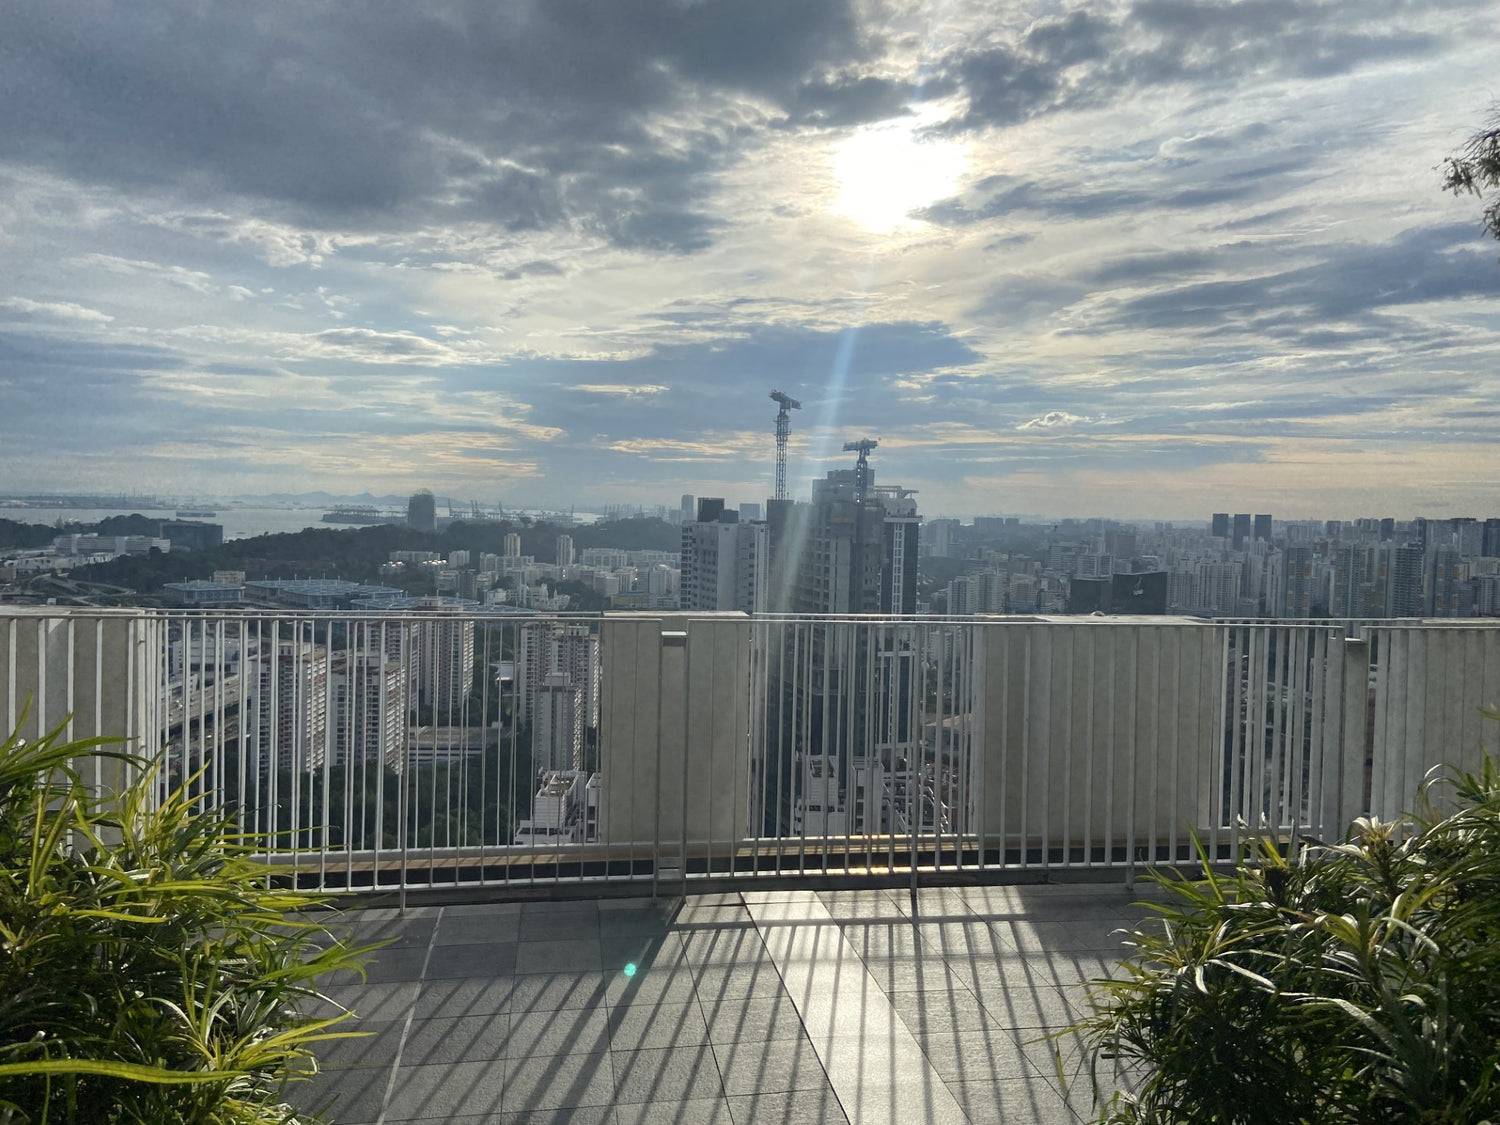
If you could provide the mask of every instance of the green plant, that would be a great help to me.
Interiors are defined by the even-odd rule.
[[[288,1082],[316,1070],[312,1049],[321,1040],[351,1034],[334,1028],[347,1014],[313,1018],[303,1011],[318,1000],[315,979],[335,969],[356,968],[362,952],[330,940],[322,927],[301,918],[323,900],[279,885],[278,872],[256,861],[226,811],[201,809],[188,787],[160,795],[158,771],[98,741],[67,742],[60,727],[29,745],[12,734],[0,748],[0,1123],[291,1123],[300,1118],[284,1101]],[[74,768],[81,756],[94,756],[129,780],[111,798],[97,799]]]
[[[1136,1078],[1135,1088],[1111,1095],[1099,1120],[1112,1123],[1200,1122],[1245,1125],[1401,1122],[1467,1125],[1500,1121],[1500,770],[1487,758],[1479,772],[1451,777],[1451,812],[1440,816],[1424,795],[1425,813],[1399,825],[1361,818],[1340,845],[1307,844],[1290,862],[1276,841],[1258,840],[1230,875],[1217,874],[1203,855],[1202,879],[1156,875],[1166,901],[1153,905],[1160,925],[1143,926],[1129,936],[1135,950],[1118,979],[1094,982],[1091,1015],[1072,1030],[1082,1032],[1098,1063],[1111,1060]]]

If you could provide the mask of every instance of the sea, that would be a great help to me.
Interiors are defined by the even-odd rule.
[[[307,528],[339,528],[347,525],[325,524],[321,520],[324,509],[318,508],[289,509],[277,508],[221,507],[212,509],[217,513],[211,517],[201,517],[202,521],[223,524],[225,539],[238,539],[276,533],[294,532]],[[104,509],[0,507],[0,517],[18,522],[55,526],[69,523],[92,524],[107,518],[132,514],[137,514],[156,520],[177,518],[174,509]]]
[[[225,540],[243,539],[268,534],[296,532],[308,528],[335,530],[349,530],[358,525],[323,522],[321,518],[327,508],[216,507],[213,517],[188,517],[223,525]],[[105,509],[5,507],[0,507],[0,519],[52,526],[69,523],[92,524],[106,518],[135,513],[156,520],[176,518],[175,509]],[[599,517],[592,513],[574,513],[579,523],[593,522]]]

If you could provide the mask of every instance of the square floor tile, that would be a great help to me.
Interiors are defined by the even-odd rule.
[[[516,942],[495,942],[439,946],[432,948],[424,979],[433,980],[487,976],[494,977],[508,976],[514,973],[518,947]]]
[[[522,941],[583,940],[599,938],[600,930],[600,914],[595,910],[587,912],[573,912],[546,914],[523,914],[519,921],[519,936]]]
[[[402,1067],[490,1061],[505,1058],[512,1018],[504,1012],[481,1015],[413,1020],[401,1056]]]
[[[600,946],[598,937],[587,939],[564,939],[545,941],[522,941],[516,949],[515,971],[519,974],[593,971],[598,974],[602,969]]]
[[[664,910],[649,905],[603,910],[599,913],[599,936],[603,938],[637,936],[652,936],[664,934],[668,928],[668,921]]]
[[[342,1070],[323,1072],[306,1081],[294,1082],[288,1086],[286,1096],[289,1103],[305,1112],[322,1114],[325,1120],[338,1122],[342,1125],[364,1125],[375,1122],[380,1116],[390,1072],[385,1068],[376,1069]]]
[[[312,1045],[320,1067],[327,1069],[385,1067],[394,1064],[406,1023],[405,1018],[391,1021],[363,1021],[347,1020],[331,1029],[332,1032],[352,1032],[361,1033],[347,1038],[326,1040]]]
[[[719,1001],[780,994],[785,991],[782,978],[774,963],[768,958],[744,964],[711,964],[695,967],[693,971],[699,998],[705,1005]]]
[[[727,964],[744,964],[769,960],[769,956],[759,933],[754,926],[728,926],[720,928],[700,929],[677,931],[687,960],[694,965]]]
[[[949,1088],[973,1125],[1009,1125],[1021,1121],[1043,1125],[1076,1125],[1080,1118],[1053,1088],[1043,1083],[1023,1080],[994,1082],[962,1082],[950,1084]]]
[[[423,982],[415,1007],[416,1018],[473,1016],[509,1011],[518,978],[506,977],[457,978]]]
[[[889,999],[891,1005],[908,1029],[914,1034],[921,1032],[954,1032],[995,1026],[978,999],[966,989],[950,991],[932,991],[890,994]]]
[[[612,1104],[615,1099],[615,1083],[609,1052],[515,1058],[505,1061],[505,1086],[504,1111],[513,1112]]]
[[[1034,1051],[1025,1047],[1013,1033],[997,1028],[954,1032],[931,1032],[914,1036],[928,1061],[944,1082],[1011,1080],[1025,1078],[1044,1081],[1049,1073],[1039,1070],[1039,1063],[1045,1064],[1045,1060],[1037,1057]]]
[[[606,1003],[606,976],[599,971],[584,971],[525,974],[514,978],[513,994],[509,1009],[513,1014],[536,1011],[549,1011],[563,1009],[600,1007]]]
[[[714,1054],[707,1044],[674,1048],[614,1052],[613,1057],[617,1086],[617,1104],[668,1101],[681,1101],[722,1098],[724,1092]]]
[[[342,1009],[353,1012],[357,1018],[345,1022],[351,1028],[364,1021],[386,1022],[402,1019],[412,1007],[421,987],[418,982],[399,981],[363,984],[351,984],[325,988],[324,992],[331,1004],[310,1000],[305,1002],[303,1010],[317,1018],[328,1018]]]
[[[864,960],[864,967],[883,992],[950,991],[961,984],[942,959],[918,954],[910,957],[892,958],[869,958]]]
[[[519,914],[489,915],[479,914],[449,916],[445,913],[435,933],[435,944],[439,946],[516,942],[519,936],[520,922]]]
[[[709,1038],[715,1043],[751,1042],[801,1037],[803,1033],[803,1025],[797,1009],[790,996],[782,995],[703,1003],[704,1017],[707,1021]]]
[[[419,947],[405,948],[386,948],[371,954],[365,965],[365,979],[367,983],[379,983],[409,981],[416,981],[421,978],[428,951],[425,944]]]
[[[726,1094],[730,1096],[767,1093],[779,1093],[804,1089],[820,1089],[827,1084],[827,1077],[810,1040],[804,1037],[769,1041],[716,1044],[713,1049],[722,1075]]]
[[[727,1099],[734,1125],[847,1125],[847,1119],[832,1088],[826,1086],[821,1089],[803,1089],[798,1091],[744,1096],[732,1096]]]
[[[697,999],[694,974],[687,968],[655,965],[641,965],[629,976],[623,970],[607,971],[603,974],[608,1003],[613,1007],[652,1006],[665,1003],[686,1003]]]
[[[662,1101],[619,1105],[616,1110],[617,1125],[733,1125],[727,1100],[720,1098],[704,1098],[685,1101]]]
[[[446,1119],[462,1115],[496,1114],[501,1111],[505,1077],[502,1065],[497,1062],[468,1062],[448,1065],[403,1066],[397,1069],[385,1115],[387,1121]]]
[[[709,1042],[709,1032],[697,1000],[682,1003],[634,1004],[610,1009],[609,1016],[611,1048],[616,1051],[628,1051],[700,1045]]]
[[[598,1053],[609,1049],[609,1012],[602,1006],[584,1008],[571,1008],[548,1011],[512,1011],[507,1057]]]

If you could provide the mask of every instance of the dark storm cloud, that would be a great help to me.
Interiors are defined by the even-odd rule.
[[[518,360],[502,368],[454,370],[442,375],[447,390],[498,389],[520,396],[531,406],[534,415],[586,442],[595,434],[610,438],[680,438],[709,430],[738,430],[775,414],[766,397],[774,385],[804,402],[803,420],[832,405],[845,416],[869,425],[902,409],[906,395],[896,381],[938,369],[976,364],[982,358],[940,324],[893,323],[838,330],[766,326],[713,342],[663,346],[647,356],[626,360]],[[597,390],[600,386],[620,389],[608,394]],[[630,394],[627,388],[659,388]]]
[[[1080,331],[1087,333],[1123,329],[1213,328],[1225,326],[1263,330],[1300,323],[1310,328],[1360,317],[1382,309],[1425,302],[1500,296],[1500,275],[1490,254],[1477,246],[1473,229],[1461,223],[1408,231],[1390,242],[1372,245],[1356,244],[1322,248],[1323,259],[1314,264],[1249,278],[1182,285],[1108,304],[1106,312]]]
[[[1015,214],[1063,220],[1092,220],[1153,210],[1190,211],[1230,204],[1254,203],[1271,199],[1288,190],[1288,178],[1313,174],[1321,155],[1310,151],[1281,159],[1254,161],[1246,168],[1212,167],[1199,172],[1203,182],[1189,183],[1191,172],[1182,169],[1183,160],[1164,160],[1143,169],[1144,176],[1161,175],[1154,184],[1102,188],[1097,186],[1104,177],[1085,180],[1031,180],[1005,175],[990,176],[978,182],[969,193],[970,200],[948,199],[920,212],[921,217],[942,225],[961,226]]]
[[[449,219],[479,219],[513,231],[553,227],[576,220],[625,245],[673,250],[701,247],[713,231],[703,212],[707,173],[734,157],[723,128],[711,125],[690,136],[663,137],[651,127],[652,115],[691,108],[716,92],[733,92],[814,112],[849,115],[892,96],[876,84],[810,86],[816,75],[854,62],[862,49],[846,4],[767,0],[752,4],[686,4],[671,0],[552,0],[499,4],[457,1],[444,4],[377,3],[354,9],[330,3],[255,5],[154,4],[148,8],[103,3],[15,6],[6,11],[0,44],[0,149],[15,163],[44,167],[87,183],[147,188],[187,200],[226,196],[247,199],[265,215],[314,226],[390,228]]]
[[[987,44],[948,59],[947,71],[969,97],[968,109],[951,127],[968,128],[1015,125],[1051,112],[1097,107],[1139,90],[1181,83],[1210,83],[1222,89],[1225,83],[1252,75],[1282,78],[1324,77],[1349,72],[1368,62],[1427,55],[1440,47],[1440,40],[1428,33],[1378,26],[1381,19],[1421,12],[1417,5],[1399,2],[1367,3],[1363,0],[1319,4],[1310,0],[1247,0],[1213,3],[1200,0],[1139,0],[1115,19],[1078,8],[1056,17],[1036,21],[1013,41]]]
[[[842,128],[890,119],[911,113],[913,100],[943,96],[952,91],[955,85],[948,79],[937,79],[924,83],[920,89],[914,89],[911,83],[875,76],[847,76],[834,79],[819,78],[799,86],[783,104],[788,111],[787,125]]]

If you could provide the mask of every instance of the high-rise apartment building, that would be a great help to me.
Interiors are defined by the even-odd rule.
[[[792,759],[778,764],[790,796],[786,809],[760,809],[768,826],[810,830],[819,825],[842,825],[855,832],[889,830],[893,806],[891,772],[912,759],[911,742],[921,734],[913,729],[906,701],[916,674],[914,638],[907,627],[830,648],[826,626],[814,624],[807,631],[804,649],[767,654],[768,667],[788,670],[800,663],[808,676],[785,674],[771,688],[766,724],[781,731],[777,744],[794,748]],[[773,610],[825,615],[863,613],[897,616],[915,613],[920,521],[912,490],[876,484],[867,464],[862,470],[836,469],[814,484],[812,503],[769,502]],[[779,633],[772,646],[786,643]]]
[[[521,626],[517,662],[518,722],[533,722],[541,692],[550,681],[555,686],[559,682],[552,677],[561,677],[562,684],[578,689],[584,727],[598,726],[600,687],[599,639],[587,625],[569,623],[551,618],[539,618]]]
[[[1387,614],[1392,617],[1422,617],[1424,608],[1423,586],[1424,550],[1420,544],[1410,543],[1392,548],[1392,561],[1388,571],[1389,583],[1387,605]]]
[[[683,524],[681,530],[680,579],[680,608],[700,612],[727,610],[759,612],[767,608],[769,534],[767,524],[759,522],[741,523],[736,511],[725,509],[722,500],[704,497],[699,503],[697,519]]]
[[[1424,557],[1424,608],[1428,617],[1459,617],[1468,599],[1465,598],[1466,573],[1459,550],[1450,546],[1428,549]]]
[[[537,687],[533,701],[532,756],[534,767],[551,770],[571,770],[582,768],[585,722],[585,689],[573,683],[565,672],[556,672],[546,675]]]
[[[504,558],[513,559],[521,557],[522,550],[521,537],[517,532],[509,532],[504,535],[502,555]]]
[[[1284,579],[1282,590],[1281,616],[1286,618],[1303,619],[1311,617],[1314,591],[1312,548],[1305,546],[1289,546],[1282,556]]]
[[[474,645],[475,621],[461,609],[443,605],[439,599],[422,599],[413,610],[423,617],[386,629],[385,642],[387,658],[407,660],[412,689],[419,705],[431,708],[438,719],[454,717],[468,699],[474,683],[475,659]]]
[[[328,695],[329,660],[327,647],[303,640],[273,642],[258,654],[243,661],[256,693],[256,722],[251,758],[263,776],[274,769],[311,771],[322,766],[328,753]]]
[[[556,565],[562,567],[574,565],[575,559],[574,545],[572,536],[564,534],[556,537],[555,558]]]
[[[960,524],[957,519],[936,519],[927,523],[925,537],[927,549],[924,553],[939,557],[953,557],[955,552],[955,542]]]
[[[329,685],[330,690],[333,764],[347,765],[362,763],[383,764],[399,770],[404,767],[410,701],[407,665],[398,659],[391,659],[382,652],[378,636],[356,649],[335,651],[330,660]]]
[[[920,523],[913,491],[895,486],[875,486],[871,471],[865,496],[857,496],[855,470],[830,470],[824,480],[816,481],[811,504],[772,505],[773,519],[770,524],[771,585],[770,598],[772,610],[824,614],[863,613],[906,614],[915,612]]]

